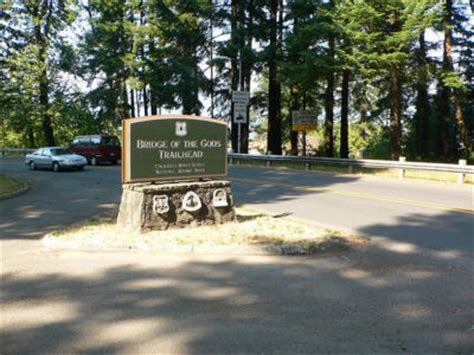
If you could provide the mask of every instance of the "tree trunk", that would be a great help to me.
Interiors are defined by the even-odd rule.
[[[424,31],[420,32],[419,41],[418,64],[418,76],[416,86],[417,95],[415,104],[416,112],[414,117],[415,125],[417,155],[423,159],[428,158],[428,141],[430,109],[430,105],[428,91],[428,75]]]
[[[28,138],[29,142],[29,147],[32,148],[36,148],[36,142],[32,126],[30,124],[27,129]]]
[[[325,148],[326,156],[330,157],[334,157],[334,138],[333,134],[334,118],[334,82],[335,84],[333,68],[331,68],[328,74],[327,81],[327,85],[325,97],[325,114],[326,118],[325,123]],[[331,33],[328,38],[329,46],[328,55],[331,66],[335,56],[335,40],[333,34]],[[330,0],[329,3],[330,8],[333,8],[334,4],[333,0]]]
[[[452,47],[452,33],[451,29],[453,20],[453,7],[452,0],[446,0],[445,6],[445,10],[444,33],[445,31],[444,50],[445,55],[444,59],[446,62],[447,70],[453,72],[454,70]],[[460,94],[458,89],[454,88],[451,93],[452,95],[455,111],[455,119],[457,124],[460,141],[464,147],[464,155],[465,157],[470,155],[470,142],[467,131],[460,101]],[[452,152],[456,154],[457,152]]]
[[[46,145],[51,146],[56,146],[54,135],[51,119],[49,111],[49,90],[47,69],[45,67],[40,75],[39,96],[39,101],[41,109],[42,122],[42,126],[45,139]]]
[[[144,112],[144,116],[147,116],[148,114],[148,98],[146,86],[143,89],[143,96]]]
[[[49,6],[49,1],[44,0],[41,5],[39,16],[40,16],[40,20],[35,23],[35,40],[38,47],[38,55],[37,59],[40,68],[38,80],[39,86],[39,100],[42,123],[42,127],[45,141],[45,144],[49,146],[56,146],[55,142],[54,133],[51,120],[49,102],[49,83],[47,58],[48,42],[47,38],[51,22],[51,13],[52,9]],[[44,28],[42,32],[42,26],[44,23]]]
[[[242,79],[241,77],[242,82],[239,85],[239,89],[241,88],[245,91],[250,91],[250,84],[251,70],[247,56],[242,53],[248,53],[248,48],[251,44],[252,38],[247,38],[249,35],[248,30],[248,26],[246,29],[246,24],[247,20],[245,10],[245,4],[242,2],[240,2],[239,7],[239,15],[238,17],[239,21],[238,25],[240,29],[241,35],[239,46],[239,48],[246,49],[245,51],[241,51]],[[245,154],[248,153],[249,139],[249,110],[247,107],[247,123],[241,123],[241,129],[240,152]],[[252,4],[246,2],[247,6],[252,6]],[[242,33],[246,33],[243,36]]]
[[[281,85],[277,76],[278,74],[277,62],[278,42],[277,34],[278,30],[278,10],[279,0],[270,0],[270,14],[271,18],[270,27],[270,52],[268,61],[269,77],[269,87],[268,98],[269,102],[268,109],[268,122],[267,145],[267,150],[273,154],[281,155],[282,151],[281,128]]]
[[[122,120],[128,117],[130,111],[130,107],[128,103],[127,90],[126,83],[126,79],[122,78],[118,83],[120,92],[120,96],[119,100],[120,104],[118,106],[117,117],[116,115],[115,120],[113,123],[115,128],[121,125],[121,120]]]
[[[392,160],[398,160],[401,155],[401,81],[399,76],[399,72],[398,68],[394,67],[390,69],[390,130],[391,156]]]
[[[348,158],[349,153],[348,136],[348,123],[349,101],[349,87],[350,73],[348,69],[344,69],[342,75],[343,75],[342,80],[342,87],[341,110],[341,119],[340,142],[340,158]]]
[[[237,45],[237,34],[238,30],[237,23],[237,8],[238,0],[232,0],[231,5],[231,42],[235,48]],[[234,123],[233,113],[234,111],[233,107],[233,103],[231,103],[231,143],[233,152],[237,152],[238,148],[238,124]],[[237,91],[240,84],[238,81],[238,65],[237,60],[231,60],[231,91]]]
[[[298,132],[292,130],[292,112],[300,109],[299,104],[298,95],[298,91],[296,87],[292,87],[290,91],[290,118],[289,122],[290,136],[291,151],[290,154],[296,156],[298,155]]]
[[[144,112],[144,116],[148,116],[148,100],[147,87],[146,72],[146,68],[144,65],[141,69],[142,71],[143,91],[143,100]],[[141,28],[143,27],[146,21],[144,12],[142,9],[140,12],[140,19],[139,23]],[[141,60],[144,64],[146,58],[145,57],[145,48],[143,43],[140,47],[140,54]],[[140,7],[142,7],[144,2],[140,1]]]
[[[135,110],[135,97],[134,90],[132,89],[130,89],[130,104],[131,118],[136,117]]]

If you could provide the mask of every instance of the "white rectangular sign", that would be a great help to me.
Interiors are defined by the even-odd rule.
[[[249,98],[250,96],[248,91],[233,91],[232,96],[232,101],[235,102],[249,103]]]
[[[233,104],[234,110],[238,110],[240,111],[245,110],[246,112],[248,105],[248,103],[240,102],[234,102]]]
[[[238,105],[234,104],[233,117],[233,122],[236,123],[247,123],[247,105]]]

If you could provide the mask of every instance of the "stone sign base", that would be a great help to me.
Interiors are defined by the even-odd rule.
[[[117,224],[124,228],[142,232],[154,230],[165,230],[169,228],[180,228],[185,227],[218,224],[234,221],[236,217],[230,181],[221,180],[186,182],[176,183],[144,183],[124,184]]]

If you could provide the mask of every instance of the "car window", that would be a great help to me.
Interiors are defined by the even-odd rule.
[[[100,144],[100,137],[92,137],[91,140],[91,145],[96,146]]]
[[[66,149],[61,148],[57,148],[55,149],[51,149],[51,154],[55,156],[66,155],[74,154],[72,152]]]
[[[112,146],[120,146],[120,143],[117,137],[103,137],[102,143],[103,145]]]
[[[42,149],[37,149],[37,150],[33,152],[33,155],[41,155]]]
[[[49,149],[45,148],[43,149],[42,150],[41,155],[44,156],[49,156],[50,154],[50,153]]]

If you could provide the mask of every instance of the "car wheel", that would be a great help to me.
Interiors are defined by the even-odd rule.
[[[30,170],[36,170],[36,166],[34,162],[35,161],[31,161],[29,164]]]
[[[99,163],[98,162],[96,157],[92,157],[91,160],[91,165],[93,166],[95,166]]]
[[[54,162],[52,167],[54,172],[59,172],[60,168],[59,164],[56,162]]]

